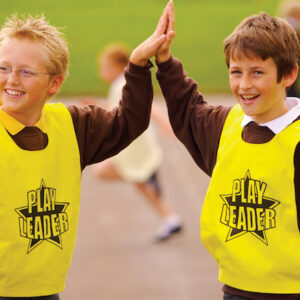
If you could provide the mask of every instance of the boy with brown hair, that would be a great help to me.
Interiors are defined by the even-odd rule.
[[[62,104],[46,104],[47,100],[58,92],[67,73],[69,53],[67,45],[59,31],[48,23],[44,17],[19,19],[16,15],[6,21],[0,32],[0,96],[3,104],[0,108],[1,179],[0,190],[0,233],[0,299],[59,299],[58,293],[64,289],[66,276],[70,263],[75,242],[79,208],[81,171],[88,165],[98,162],[118,153],[147,128],[149,121],[153,93],[149,66],[140,67],[130,62],[125,71],[126,83],[119,106],[109,112],[96,105],[82,108],[70,105],[66,107]],[[146,55],[152,55],[165,39],[166,14],[163,15],[147,47],[141,48]],[[144,61],[144,57],[137,52],[130,57],[136,62]]]
[[[169,9],[169,25],[166,32],[169,37],[156,54],[158,68],[157,77],[167,103],[170,121],[176,135],[183,142],[197,164],[211,179],[203,207],[201,221],[201,237],[204,244],[220,266],[219,279],[223,283],[224,299],[300,299],[300,124],[300,100],[296,98],[286,98],[286,90],[297,78],[300,47],[296,33],[285,20],[262,13],[246,18],[224,42],[226,60],[229,70],[230,87],[239,104],[232,107],[216,106],[208,105],[197,90],[197,84],[191,79],[187,77],[180,62],[170,55],[170,45],[175,34],[174,27],[175,21],[173,4]]]

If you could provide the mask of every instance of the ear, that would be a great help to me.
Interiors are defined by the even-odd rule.
[[[55,75],[51,78],[50,83],[50,84],[48,92],[49,95],[53,95],[57,93],[59,90],[64,80],[64,79],[62,75]]]
[[[296,80],[298,75],[298,72],[299,68],[297,63],[294,68],[290,74],[286,75],[283,77],[283,81],[284,85],[286,88],[291,86]]]

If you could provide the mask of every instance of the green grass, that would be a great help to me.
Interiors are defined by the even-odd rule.
[[[60,95],[69,96],[92,95],[98,96],[105,95],[108,86],[101,82],[97,76],[96,57],[100,49],[108,43],[115,41],[122,41],[127,43],[131,49],[135,47],[152,33],[163,8],[167,1],[162,0],[47,0],[1,0],[0,23],[4,22],[5,18],[16,12],[20,14],[29,14],[33,15],[44,13],[52,25],[63,27],[70,49],[70,75],[63,85]],[[188,74],[197,81],[202,91],[211,93],[228,92],[227,70],[224,60],[222,45],[223,40],[245,16],[263,11],[271,14],[275,14],[278,0],[174,0],[176,12],[176,36],[171,50],[175,56],[181,59]],[[154,80],[156,91],[160,91],[155,80]]]

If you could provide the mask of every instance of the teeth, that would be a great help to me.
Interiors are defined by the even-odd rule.
[[[24,92],[17,91],[13,90],[10,90],[6,89],[7,94],[11,95],[12,96],[20,96],[24,94]]]
[[[250,96],[252,95],[244,95],[242,96],[243,98],[249,100],[247,99],[252,99],[256,97],[255,95]]]

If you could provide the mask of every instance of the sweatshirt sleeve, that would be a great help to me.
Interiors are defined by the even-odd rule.
[[[82,107],[71,105],[67,106],[72,118],[80,152],[81,164],[82,169],[88,165],[102,161],[118,153],[128,145],[144,131],[148,127],[150,119],[151,107],[153,96],[153,89],[149,67],[140,67],[130,63],[125,70],[125,75],[126,83],[122,91],[122,97],[118,106],[110,110],[106,110],[100,106],[96,105],[90,105]]]
[[[206,174],[211,175],[216,162],[217,152],[220,138],[224,123],[231,107],[217,106],[208,105],[204,100],[195,81],[187,77],[179,60],[171,56],[169,60],[161,64],[157,63],[158,69],[156,74],[164,97],[166,101],[167,105],[170,122],[176,136],[185,146],[190,153],[196,163]]]

